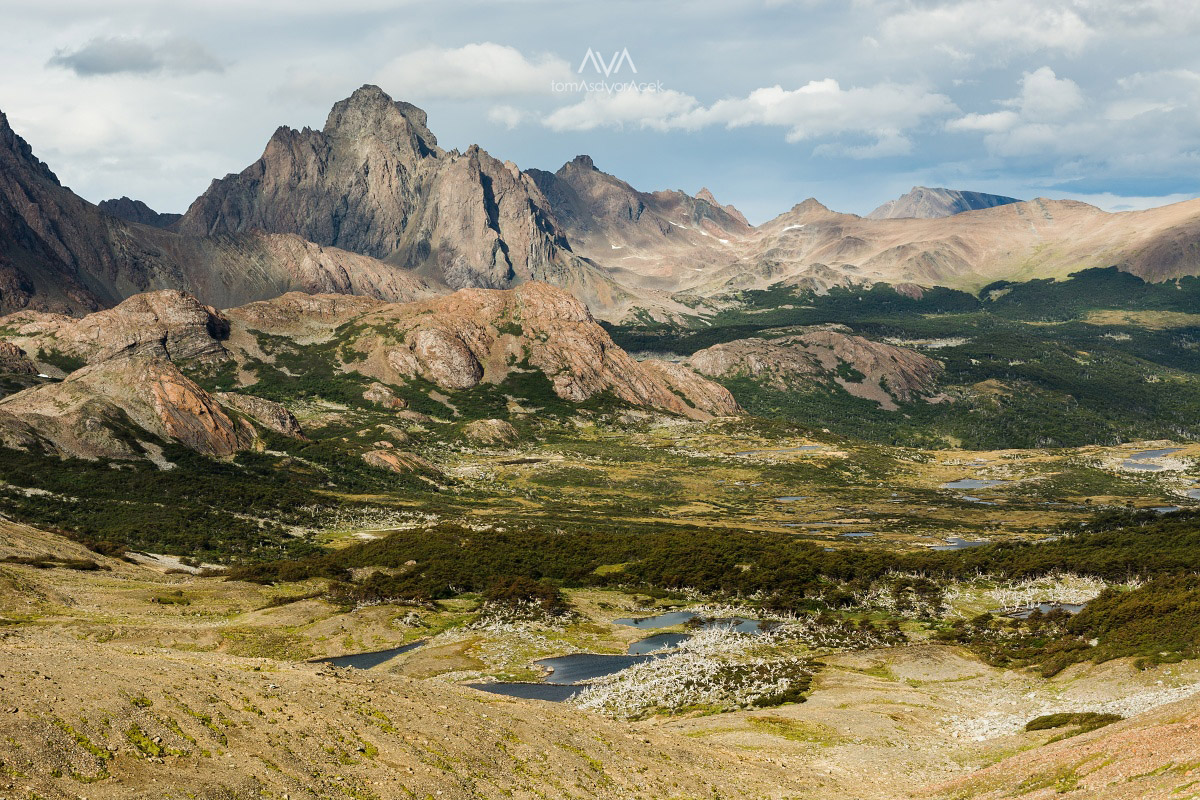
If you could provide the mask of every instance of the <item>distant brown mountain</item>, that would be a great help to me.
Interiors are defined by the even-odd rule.
[[[867,219],[920,218],[924,219],[946,217],[965,212],[1020,202],[1018,198],[968,191],[964,191],[942,188],[931,188],[917,186],[901,197],[883,204],[867,215]]]

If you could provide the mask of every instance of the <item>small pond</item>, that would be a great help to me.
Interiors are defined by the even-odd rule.
[[[338,667],[351,667],[359,669],[369,669],[384,663],[404,653],[417,649],[424,644],[424,640],[420,640],[397,647],[384,650],[326,658],[314,659],[310,663],[325,663]]]
[[[966,540],[959,538],[949,538],[946,545],[942,545],[934,546],[930,549],[937,551],[951,551],[962,550],[986,545],[990,543],[982,540]]]
[[[1003,615],[1015,619],[1026,619],[1032,615],[1035,610],[1040,611],[1043,615],[1055,610],[1061,610],[1073,615],[1083,610],[1084,604],[1060,603],[1041,603],[1034,606],[1008,611],[1001,609],[992,610],[990,613]]]
[[[691,634],[681,633],[660,633],[631,643],[628,648],[628,654],[633,655],[645,655],[659,650],[676,648],[691,638]]]
[[[1182,450],[1182,448],[1165,448],[1163,449],[1140,451],[1129,456],[1128,460],[1136,461],[1162,457],[1173,454]]]
[[[1133,454],[1121,462],[1122,468],[1145,471],[1162,471],[1164,466],[1147,462],[1152,459],[1164,457],[1180,451],[1183,448],[1163,448],[1161,449],[1140,451]]]
[[[975,489],[988,488],[1005,484],[1007,480],[965,478],[943,484],[941,488],[954,489]]]
[[[745,456],[765,454],[783,454],[795,452],[799,452],[820,450],[824,447],[820,445],[805,445],[792,448],[742,451],[734,453],[735,456]]]

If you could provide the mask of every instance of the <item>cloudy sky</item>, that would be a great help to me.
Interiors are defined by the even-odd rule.
[[[1200,4],[1185,0],[668,0],[423,2],[398,0],[105,0],[12,0],[4,5],[5,45],[0,52],[0,109],[65,183],[93,202],[125,193],[163,211],[183,211],[214,177],[240,170],[256,159],[276,126],[320,127],[331,104],[366,82],[427,109],[432,129],[446,149],[477,143],[499,157],[551,171],[580,152],[641,189],[708,187],[758,223],[813,195],[836,210],[862,213],[919,183],[1021,196],[1075,197],[1114,210],[1161,204],[1200,195]]]

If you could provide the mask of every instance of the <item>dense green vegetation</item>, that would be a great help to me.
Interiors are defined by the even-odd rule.
[[[1162,517],[1145,514],[1108,514],[1089,526],[1044,543],[994,545],[955,552],[892,553],[882,550],[829,551],[810,542],[777,536],[708,529],[638,531],[602,530],[575,537],[552,527],[533,524],[511,531],[474,531],[450,524],[417,533],[405,532],[298,560],[236,567],[230,577],[259,581],[292,581],[316,577],[332,578],[334,594],[365,600],[429,602],[465,591],[498,591],[496,587],[601,586],[664,590],[694,589],[715,596],[743,599],[756,595],[761,606],[777,610],[818,612],[854,606],[854,591],[887,584],[896,596],[913,597],[913,607],[937,609],[944,582],[986,574],[999,578],[1021,578],[1065,571],[1117,580],[1140,576],[1148,581],[1132,591],[1107,591],[1074,617],[1059,611],[1022,620],[985,616],[940,627],[939,638],[972,646],[991,663],[1008,666],[1035,666],[1050,675],[1077,661],[1134,656],[1153,662],[1200,655],[1200,579],[1189,573],[1200,560],[1200,514],[1182,512]],[[351,582],[351,568],[381,567],[363,582]]]
[[[78,459],[61,459],[39,453],[0,449],[0,498],[9,517],[69,535],[103,552],[116,553],[125,547],[222,561],[234,557],[292,557],[315,551],[312,544],[288,534],[285,525],[311,523],[314,513],[354,504],[332,498],[327,491],[335,475],[338,487],[361,491],[393,490],[406,487],[432,495],[432,487],[414,477],[377,471],[329,441],[303,442],[277,437],[271,445],[291,453],[279,456],[247,452],[230,461],[210,460],[179,445],[162,443],[163,455],[177,466],[165,471],[148,462],[111,463]]]
[[[908,403],[898,412],[882,411],[872,402],[853,397],[829,381],[805,391],[777,391],[743,378],[726,382],[743,406],[755,414],[799,420],[843,434],[877,441],[927,447],[954,444],[986,449],[1110,444],[1137,438],[1200,437],[1200,326],[1181,323],[1162,329],[1110,322],[1100,326],[1087,321],[1088,313],[1107,310],[1193,313],[1200,305],[1200,277],[1154,285],[1113,269],[1093,269],[1074,274],[1071,280],[992,284],[978,296],[937,287],[914,299],[883,285],[868,288],[836,288],[823,295],[780,287],[741,294],[743,307],[718,314],[700,328],[657,324],[608,328],[616,341],[628,350],[689,354],[711,345],[747,337],[773,337],[795,332],[796,326],[839,323],[870,339],[938,343],[923,351],[946,365],[940,384],[954,403]]]

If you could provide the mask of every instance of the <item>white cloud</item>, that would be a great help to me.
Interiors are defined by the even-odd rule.
[[[754,90],[744,97],[719,100],[707,107],[691,96],[674,90],[648,91],[592,92],[576,104],[555,110],[543,122],[553,130],[589,130],[601,127],[637,127],[663,131],[676,129],[695,130],[719,124],[730,129],[752,126],[785,127],[787,142],[798,142],[848,134],[873,139],[865,145],[830,145],[820,148],[820,153],[866,158],[908,153],[912,143],[901,133],[929,119],[958,111],[949,98],[915,85],[882,84],[844,89],[833,79],[823,79],[789,91],[777,85]]]
[[[1043,67],[1022,76],[1019,95],[999,102],[1006,110],[989,113],[971,113],[948,122],[945,128],[953,132],[982,135],[982,143],[992,156],[1052,163],[1054,174],[1064,179],[1092,178],[1108,174],[1142,177],[1178,174],[1194,169],[1199,160],[1196,131],[1200,126],[1200,74],[1186,70],[1139,73],[1116,82],[1110,89],[1097,91],[1098,98],[1088,98],[1074,81],[1058,77],[1049,67]]]
[[[160,41],[126,36],[95,37],[76,49],[59,49],[48,61],[46,65],[68,69],[83,77],[118,74],[122,73],[151,75],[165,72],[184,75],[205,72],[221,72],[224,66],[199,43],[188,38],[174,37]]]
[[[487,113],[487,119],[491,122],[501,125],[510,130],[516,128],[527,116],[527,112],[510,105],[498,105],[490,108]]]
[[[470,99],[549,93],[552,82],[571,79],[572,69],[564,59],[551,55],[543,55],[530,59],[513,47],[487,42],[470,44],[457,48],[426,47],[392,59],[378,71],[375,80],[389,93],[407,98]]]
[[[682,122],[686,114],[696,109],[700,105],[694,97],[672,90],[656,91],[652,90],[627,89],[613,92],[590,92],[578,103],[560,108],[545,117],[544,124],[554,131],[585,131],[603,127],[621,128],[627,126],[664,131],[673,128],[686,127]]]
[[[1053,70],[1048,67],[1042,67],[1033,72],[1024,74],[1021,84],[1021,95],[1009,103],[1018,108],[1021,116],[1029,120],[1052,120],[1069,116],[1080,110],[1084,104],[1084,98],[1079,86],[1072,80],[1058,78]]]
[[[966,59],[984,51],[992,57],[1018,53],[1049,51],[1076,54],[1097,37],[1097,30],[1078,12],[1082,4],[1066,0],[957,0],[948,2],[911,7],[884,20],[880,27],[881,38],[888,47],[910,52],[932,49],[959,59]]]
[[[874,86],[843,89],[835,79],[826,79],[809,83],[795,90],[785,90],[778,85],[755,90],[744,98],[720,100],[707,109],[698,109],[683,120],[686,126],[698,127],[721,122],[731,128],[754,125],[787,127],[787,141],[794,142],[849,133],[874,135],[883,140],[894,136],[896,132],[914,127],[928,117],[945,115],[958,110],[946,95],[930,92],[921,86],[883,83]]]

